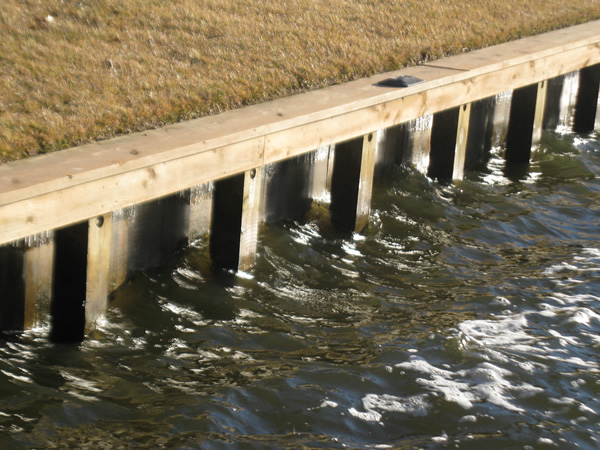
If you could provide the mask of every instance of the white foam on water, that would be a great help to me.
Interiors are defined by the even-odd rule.
[[[406,397],[401,397],[384,394],[382,395],[372,394],[368,394],[362,398],[362,412],[352,407],[348,410],[351,415],[359,419],[369,422],[376,422],[381,423],[382,415],[383,412],[390,412],[399,413],[414,417],[423,417],[428,415],[432,407],[431,403],[428,400],[428,394],[423,394]]]
[[[544,438],[540,437],[537,442],[538,444],[543,445],[548,445],[557,446],[557,444],[555,442],[548,438]]]
[[[402,363],[396,364],[395,367],[403,369],[416,371],[421,373],[435,375],[443,377],[445,376],[448,377],[453,374],[451,371],[440,369],[432,365],[428,362],[422,357],[418,356],[411,356],[409,361]]]
[[[459,419],[460,424],[461,423],[476,423],[477,421],[477,417],[474,415],[466,415]]]
[[[487,346],[522,345],[530,344],[533,338],[524,331],[528,321],[524,313],[505,317],[500,316],[499,320],[473,320],[465,321],[458,325],[458,331],[469,337],[471,342],[475,342]]]
[[[444,433],[440,436],[436,436],[431,438],[432,441],[437,443],[441,443],[449,441],[448,440],[448,435],[445,433]]]
[[[441,394],[446,401],[455,403],[466,410],[473,408],[477,403],[491,403],[512,412],[525,413],[526,409],[519,403],[520,399],[544,394],[544,389],[536,384],[536,374],[545,374],[560,367],[560,373],[570,376],[579,373],[600,373],[600,363],[594,350],[600,343],[600,314],[598,310],[600,299],[594,292],[572,293],[570,288],[559,289],[538,303],[516,313],[505,311],[499,315],[477,320],[466,320],[456,325],[455,334],[447,339],[458,344],[458,350],[475,364],[471,368],[453,370],[452,365],[431,363],[422,356],[410,355],[408,360],[396,365],[407,373],[411,371],[421,375],[415,381],[429,391]],[[544,271],[545,275],[552,278],[558,274],[564,279],[564,274],[585,278],[590,271],[599,273],[600,249],[586,249],[570,261],[551,266]],[[586,405],[564,396],[549,401],[558,405],[575,406],[581,414],[599,415],[592,405]],[[571,379],[572,388],[581,389],[587,385],[586,378]],[[498,297],[494,303],[503,306],[511,303],[505,297]],[[534,381],[527,382],[518,380],[525,371]],[[476,416],[465,416],[462,421],[472,420]],[[557,445],[549,440],[541,442],[550,445]],[[455,350],[456,344],[449,347]]]
[[[371,411],[363,412],[358,411],[354,408],[351,408],[348,410],[351,415],[357,418],[367,422],[375,422],[380,423],[381,419],[381,414],[375,411]]]
[[[326,400],[321,403],[320,408],[330,407],[333,408],[337,408],[338,406],[339,405],[335,402]]]
[[[431,408],[431,404],[427,400],[427,395],[418,395],[404,398],[385,394],[384,395],[368,394],[362,399],[363,407],[366,411],[378,410],[382,411],[397,412],[417,417],[426,416]]]
[[[467,383],[450,380],[437,375],[432,375],[431,379],[418,378],[416,382],[428,388],[429,390],[441,393],[446,401],[458,404],[461,407],[466,410],[473,407],[473,402],[477,400],[477,398],[471,390],[471,386]]]
[[[0,370],[0,372],[7,376],[10,379],[16,380],[25,383],[29,383],[29,384],[33,383],[33,381],[30,377],[21,375],[18,375],[14,373],[3,370]]]

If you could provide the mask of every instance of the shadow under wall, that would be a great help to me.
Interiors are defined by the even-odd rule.
[[[57,342],[80,342],[84,339],[85,319],[85,308],[87,272],[88,226],[88,222],[87,221],[56,230],[54,240],[55,246],[54,269],[51,308],[51,321],[50,340]]]
[[[345,234],[352,233],[355,229],[357,214],[357,210],[363,143],[363,137],[358,138],[336,144],[331,187],[331,198],[330,211],[331,221],[335,229],[339,232]]]
[[[25,285],[23,276],[24,264],[24,255],[22,250],[9,245],[5,245],[0,247],[0,283],[0,330],[23,330],[25,303],[24,305],[25,289]]]

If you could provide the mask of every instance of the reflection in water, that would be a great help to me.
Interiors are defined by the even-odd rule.
[[[344,240],[314,222],[288,224],[263,230],[257,268],[252,274],[218,279],[211,273],[204,246],[190,247],[162,270],[143,273],[116,293],[107,319],[93,338],[77,347],[47,343],[40,330],[5,339],[0,346],[0,443],[4,447],[244,447],[458,447],[462,448],[544,446],[595,448],[598,444],[600,316],[600,248],[598,244],[600,149],[598,139],[546,136],[534,162],[518,177],[507,176],[498,150],[483,172],[471,173],[460,183],[441,187],[411,169],[399,168],[376,188],[371,225],[364,235]]]

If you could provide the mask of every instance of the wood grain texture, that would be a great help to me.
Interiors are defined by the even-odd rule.
[[[538,86],[533,127],[532,140],[532,145],[536,148],[539,144],[542,136],[544,115],[547,92],[548,81],[542,81],[538,83]]]
[[[373,130],[386,128],[412,119],[494,95],[499,92],[535,83],[585,67],[600,63],[600,20],[569,28],[356,81],[142,133],[134,134],[0,166],[0,243],[9,242],[40,232],[107,213],[114,210],[161,197],[177,191],[307,152],[333,143],[367,134]],[[399,75],[412,75],[424,79],[423,83],[401,89],[376,86],[377,81]]]
[[[88,237],[87,266],[86,294],[85,303],[85,327],[87,333],[93,330],[98,319],[104,316],[108,305],[108,296],[110,292],[109,279],[110,259],[112,228],[112,214],[107,214],[89,220]]]
[[[50,242],[37,246],[26,249],[24,256],[24,269],[23,274],[25,283],[24,302],[25,311],[24,314],[24,329],[30,329],[35,327],[48,326],[50,319],[50,299],[52,288],[52,263],[54,256],[54,246],[51,239]]]
[[[244,175],[243,200],[242,208],[241,233],[240,240],[238,270],[245,271],[250,269],[254,266],[256,259],[256,253],[258,241],[258,233],[260,222],[261,201],[263,197],[261,193],[263,182],[262,178],[263,174],[262,166],[248,171]]]
[[[460,107],[459,112],[456,143],[454,158],[452,180],[462,180],[464,175],[467,146],[467,141],[469,130],[469,126],[471,110],[471,102]]]
[[[360,170],[358,192],[358,199],[356,209],[356,216],[355,233],[361,233],[367,227],[369,220],[369,215],[371,208],[371,203],[375,165],[375,156],[378,144],[377,133],[373,132],[364,136],[363,141]]]

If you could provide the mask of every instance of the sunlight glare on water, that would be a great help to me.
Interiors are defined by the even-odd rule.
[[[201,245],[192,245],[161,269],[142,272],[115,294],[108,316],[93,337],[77,347],[48,343],[42,329],[7,338],[0,344],[0,443],[3,448],[60,447],[95,448],[133,447],[220,448],[254,447],[447,448],[598,448],[600,436],[600,249],[598,227],[600,216],[600,144],[597,136],[548,135],[526,173],[508,176],[498,148],[484,171],[469,173],[464,181],[446,186],[433,183],[416,170],[401,167],[383,178],[375,188],[370,226],[364,234],[347,240],[313,222],[280,224],[262,230],[256,270],[224,279],[207,270],[207,250]]]

